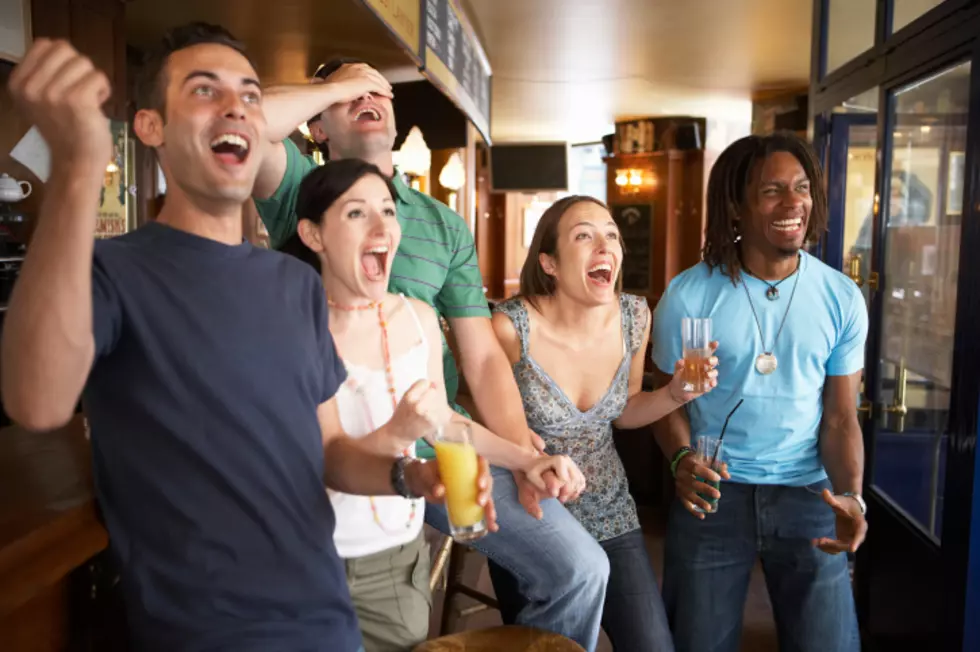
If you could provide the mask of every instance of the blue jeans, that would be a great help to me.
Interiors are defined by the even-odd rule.
[[[601,624],[616,652],[673,652],[674,648],[657,580],[645,546],[641,530],[636,530],[600,543],[608,556],[610,567],[610,576],[603,609]],[[512,576],[502,569],[491,564],[490,571],[505,623],[509,623],[515,609],[520,607],[524,600]]]
[[[830,555],[814,548],[811,540],[835,534],[835,515],[819,494],[831,484],[826,480],[804,487],[793,487],[723,483],[717,513],[709,514],[701,522],[675,501],[670,510],[665,551],[664,598],[677,652],[738,652],[744,605],[755,560],[760,556],[774,613],[780,652],[859,652],[860,643],[846,554]]]
[[[515,623],[558,633],[575,641],[589,652],[593,652],[597,644],[603,602],[609,575],[609,562],[604,551],[593,538],[557,500],[549,499],[541,503],[544,516],[540,521],[529,515],[519,503],[516,484],[510,471],[493,466],[493,496],[500,530],[472,543],[472,547],[511,573],[517,580],[520,592],[529,599],[516,615]],[[449,534],[445,506],[427,504],[426,523],[444,533]]]

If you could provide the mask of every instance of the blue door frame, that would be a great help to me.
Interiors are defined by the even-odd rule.
[[[836,269],[843,269],[843,238],[844,234],[843,223],[846,205],[847,159],[850,128],[854,126],[874,126],[877,122],[877,115],[869,114],[831,114],[826,137],[829,141],[829,148],[820,148],[825,154],[824,166],[827,176],[828,196],[829,230],[821,241],[817,254],[824,262]]]

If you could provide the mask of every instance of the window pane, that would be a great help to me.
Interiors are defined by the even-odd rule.
[[[881,349],[879,353],[879,404],[875,443],[873,483],[928,533],[940,540],[947,440],[945,435],[950,404],[968,108],[970,63],[965,63],[909,85],[894,93],[891,109],[893,131],[891,152],[885,168],[889,183],[889,200],[881,202],[886,225]]]
[[[891,31],[893,33],[911,23],[916,19],[931,9],[943,2],[943,0],[893,0],[893,7]]]
[[[829,0],[828,4],[826,54],[826,75],[832,72],[872,47],[874,43],[876,0]]]

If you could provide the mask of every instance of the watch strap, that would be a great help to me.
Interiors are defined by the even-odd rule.
[[[426,463],[422,460],[416,460],[410,457],[400,457],[392,464],[390,478],[392,487],[395,493],[400,496],[407,499],[417,499],[422,497],[415,494],[409,488],[405,479],[405,469],[409,463],[416,461],[420,463]]]
[[[845,492],[838,494],[840,496],[853,498],[858,504],[861,511],[862,515],[866,515],[867,511],[867,506],[861,494],[853,492]]]

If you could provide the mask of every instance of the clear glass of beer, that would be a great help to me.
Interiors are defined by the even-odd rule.
[[[471,541],[483,537],[488,531],[483,508],[477,503],[479,466],[477,454],[472,442],[472,433],[468,424],[451,420],[436,433],[434,445],[441,480],[446,490],[446,502],[451,535],[457,541],[462,542]]]
[[[701,393],[710,390],[708,373],[709,369],[708,363],[711,357],[711,318],[682,318],[682,332],[684,371],[684,391],[696,393]]]

